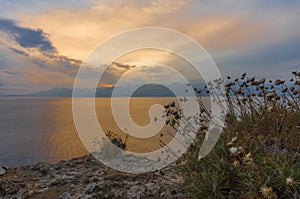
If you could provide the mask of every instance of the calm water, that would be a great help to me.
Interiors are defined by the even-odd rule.
[[[30,164],[42,161],[53,163],[63,159],[66,160],[87,154],[86,150],[82,144],[77,134],[73,120],[72,113],[72,102],[71,98],[0,98],[0,165],[13,165]],[[159,103],[163,105],[174,100],[170,98],[133,98],[130,105],[130,109],[133,119],[138,124],[145,125],[151,121],[148,115],[148,110],[151,105]],[[110,98],[96,98],[96,107],[98,119],[103,129],[112,131],[117,133],[124,138],[124,133],[118,128],[113,119],[110,109]],[[131,151],[141,151],[139,152],[151,151],[159,148],[160,133],[155,136],[145,139],[139,139],[130,137],[128,140],[128,146]],[[162,130],[166,132],[170,130],[166,127]],[[165,135],[166,141],[171,138]]]

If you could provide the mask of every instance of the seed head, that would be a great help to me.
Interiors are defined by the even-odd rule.
[[[264,198],[270,199],[274,197],[275,195],[271,187],[268,187],[264,185],[260,190]]]
[[[294,179],[290,177],[289,176],[286,180],[286,184],[290,186],[294,184]]]

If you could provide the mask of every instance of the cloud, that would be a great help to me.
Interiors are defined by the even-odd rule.
[[[152,82],[162,82],[168,84],[174,83],[174,75],[178,72],[186,77],[186,79],[201,79],[201,77],[188,61],[173,53],[164,50],[156,49],[140,49],[127,53],[116,59],[106,70],[102,76],[100,82],[100,86],[109,87],[114,86],[121,77],[126,76],[126,80],[122,83],[124,87],[125,86],[143,82],[147,81]]]
[[[158,0],[144,1],[132,0],[124,2],[119,0],[115,1],[111,0],[95,0],[93,6],[75,10],[55,9],[42,13],[23,16],[19,19],[21,24],[35,28],[41,28],[49,33],[49,37],[57,49],[60,54],[77,59],[85,59],[91,51],[95,47],[101,42],[113,35],[132,28],[138,28],[148,26],[156,26],[174,29],[186,34],[196,40],[205,47],[219,65],[219,68],[225,73],[235,73],[238,66],[243,70],[249,70],[255,68],[254,73],[261,73],[256,69],[264,70],[278,64],[279,61],[272,57],[281,57],[284,59],[283,54],[287,54],[283,48],[275,49],[273,55],[272,45],[280,41],[289,45],[292,40],[298,41],[300,33],[300,29],[298,25],[300,10],[300,2],[295,0],[286,2],[274,2],[270,0],[263,1],[257,0],[250,1],[242,0],[226,0],[222,1],[212,0],[196,0],[192,1],[180,0]],[[295,56],[296,48],[287,56]],[[289,64],[286,59],[281,61],[281,65]]]
[[[50,41],[45,33],[40,29],[34,29],[21,27],[16,24],[16,22],[8,19],[1,19],[0,17],[0,31],[4,32],[11,36],[19,45],[25,48],[37,48],[41,51],[45,51],[56,52],[55,48]]]
[[[121,78],[123,74],[127,72],[131,69],[137,67],[134,65],[124,64],[117,62],[113,62],[104,72],[99,83],[99,87],[111,87]],[[105,67],[104,65],[103,67]]]
[[[237,74],[241,71],[250,71],[255,75],[271,75],[268,71],[272,70],[279,74],[286,74],[289,67],[300,66],[299,48],[300,40],[300,29],[298,25],[300,10],[300,2],[295,0],[275,2],[268,0],[264,1],[228,0],[221,1],[213,0],[157,0],[144,1],[132,0],[126,1],[118,0],[104,0],[78,1],[78,5],[69,5],[63,6],[65,0],[61,3],[56,0],[50,3],[42,1],[35,4],[33,0],[16,4],[17,0],[4,1],[5,5],[13,6],[16,12],[23,9],[14,17],[18,22],[6,19],[0,19],[0,49],[6,47],[5,52],[0,53],[0,64],[1,78],[6,78],[4,83],[13,85],[13,82],[25,83],[25,89],[30,87],[30,83],[40,84],[45,77],[46,87],[61,85],[65,87],[72,84],[72,79],[81,63],[99,43],[112,36],[128,29],[150,26],[156,26],[174,29],[186,34],[196,40],[206,48],[224,74]],[[189,64],[180,59],[161,52],[159,57],[148,51],[143,53],[135,53],[116,60],[107,71],[103,82],[110,86],[120,77],[134,66],[147,66],[150,61],[174,66],[174,68],[190,77],[196,78],[193,71],[189,69]],[[158,74],[158,68],[144,68],[144,71],[137,71],[141,79],[145,77],[145,73]],[[3,70],[11,72],[12,74],[4,73]],[[13,79],[14,72],[18,72]],[[37,89],[36,84],[31,87]],[[1,12],[1,16],[7,16]],[[1,7],[0,12],[5,8]],[[22,9],[15,8],[20,6]]]
[[[185,0],[163,0],[141,1],[134,0],[128,1],[107,1],[95,1],[95,4],[89,8],[79,9],[75,11],[71,11],[60,9],[51,10],[42,14],[22,16],[20,19],[21,24],[31,27],[37,28],[41,28],[46,31],[60,54],[77,59],[85,59],[91,51],[95,47],[101,42],[113,35],[129,29],[151,26],[157,26],[174,29],[182,32],[192,37],[206,47],[213,49],[222,49],[239,45],[250,43],[264,32],[264,24],[260,21],[243,20],[240,16],[232,14],[214,15],[200,13],[190,13],[189,11],[193,9],[193,3]]]
[[[43,31],[44,30],[38,29],[36,30],[31,28],[18,26],[16,22],[8,19],[0,19],[0,33],[2,32],[0,43],[5,46],[9,49],[22,56],[32,60],[35,64],[39,64],[41,67],[52,69],[50,68],[55,68],[55,65],[65,66],[67,68],[75,68],[72,66],[78,66],[83,62],[80,60],[69,58],[67,56],[59,55],[56,49],[48,38],[48,34]],[[64,67],[61,67],[61,71],[64,68]]]
[[[44,31],[25,27],[18,26],[16,22],[6,19],[1,19],[0,22],[0,75],[1,79],[7,86],[1,90],[1,94],[25,94],[29,93],[61,86],[72,87],[75,75],[79,66],[81,65],[82,61],[64,56],[57,53],[56,49]]]
[[[24,56],[29,56],[27,53],[21,50],[11,47],[9,49],[15,52]]]
[[[129,70],[131,68],[137,67],[134,65],[123,64],[116,62],[114,62],[111,64],[119,68]]]

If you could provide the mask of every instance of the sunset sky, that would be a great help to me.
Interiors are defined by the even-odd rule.
[[[275,78],[279,77],[288,78],[291,71],[300,69],[300,0],[221,0],[130,0],[126,1],[116,0],[29,0],[25,1],[17,0],[0,0],[0,95],[15,94],[24,94],[59,87],[72,87],[76,72],[81,63],[98,44],[116,34],[133,28],[152,27],[161,27],[173,29],[183,33],[198,41],[208,52],[212,57],[223,75],[238,75],[245,71],[258,77]],[[108,87],[113,83],[112,79],[133,66],[143,65],[139,74],[140,78],[148,74],[159,75],[162,70],[154,70],[146,64],[150,56],[155,56],[158,62],[179,63],[178,58],[165,52],[159,53],[145,50],[141,52],[128,54],[114,63],[115,70],[103,85]],[[185,63],[181,64],[181,70],[185,71]]]

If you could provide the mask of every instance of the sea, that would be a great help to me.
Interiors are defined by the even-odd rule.
[[[11,166],[24,165],[28,165],[40,162],[55,163],[61,160],[68,160],[85,155],[89,153],[81,141],[75,126],[72,111],[72,98],[52,98],[30,97],[2,97],[0,100],[0,165]],[[164,97],[163,98],[151,97],[146,98],[141,97],[130,98],[130,114],[134,122],[139,125],[144,126],[150,123],[149,109],[152,105],[156,104],[165,105],[177,99]],[[99,124],[105,132],[111,131],[117,134],[121,139],[125,139],[126,132],[118,127],[113,117],[111,110],[111,98],[95,98],[95,108]],[[164,141],[167,142],[172,139],[170,127],[166,126],[160,132],[148,138],[137,138],[130,135],[126,142],[128,150],[135,152],[144,152],[156,150],[161,147],[160,141],[162,138],[161,134],[165,132]]]

